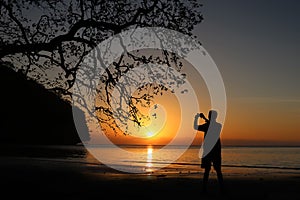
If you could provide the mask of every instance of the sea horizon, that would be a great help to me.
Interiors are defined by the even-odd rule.
[[[88,147],[97,146],[111,146],[124,147],[128,146],[135,147],[145,147],[150,146],[159,148],[160,147],[168,147],[166,146],[174,147],[187,146],[193,148],[199,147],[197,148],[199,148],[203,145],[199,144],[190,144],[192,145],[178,144],[166,145],[160,144],[100,144],[94,143],[96,144],[81,144],[69,145],[71,146],[90,146]],[[222,148],[235,147],[247,147],[251,148],[251,147],[255,148],[256,147],[260,147],[265,148],[263,147],[270,148],[290,148],[300,148],[300,144],[264,144],[266,145],[258,144],[247,144],[249,145],[243,144],[222,144]],[[65,146],[63,145],[48,145],[51,146]],[[69,146],[68,145],[64,145],[67,146]]]

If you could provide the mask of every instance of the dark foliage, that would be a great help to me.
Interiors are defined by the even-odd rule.
[[[1,94],[0,103],[2,107],[1,116],[1,130],[0,143],[33,144],[75,144],[81,142],[73,121],[72,108],[70,104],[62,100],[54,93],[44,89],[42,86],[33,81],[27,80],[23,74],[14,72],[13,70],[2,64],[0,65],[0,86]],[[82,110],[78,110],[82,116],[82,120],[85,120]],[[89,139],[88,135],[82,139]],[[86,129],[88,127],[81,127]]]

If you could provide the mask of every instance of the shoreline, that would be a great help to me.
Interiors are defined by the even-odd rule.
[[[104,165],[99,165],[77,162],[69,162],[57,161],[49,159],[35,159],[8,157],[0,157],[1,162],[0,167],[1,186],[3,193],[13,197],[58,197],[66,197],[74,199],[90,198],[98,197],[132,199],[164,199],[168,198],[177,199],[198,197],[203,199],[285,199],[292,196],[299,197],[300,179],[300,172],[296,170],[281,170],[267,169],[263,170],[257,169],[248,169],[238,172],[233,168],[227,167],[223,169],[223,173],[226,190],[225,194],[218,193],[218,185],[215,172],[212,170],[209,181],[208,194],[201,194],[202,178],[203,173],[202,169],[192,172],[185,171],[179,172],[170,171],[163,169],[153,173],[136,174],[124,173],[110,168]]]
[[[3,196],[8,196],[12,198],[39,198],[37,199],[50,198],[86,199],[97,198],[107,198],[112,199],[117,198],[134,200],[135,199],[182,199],[190,198],[211,199],[247,199],[251,200],[258,199],[284,200],[288,197],[295,197],[299,198],[300,178],[300,171],[297,165],[293,168],[287,168],[264,166],[252,166],[253,162],[243,163],[245,165],[228,165],[224,164],[222,169],[226,191],[225,195],[219,192],[216,174],[212,168],[209,179],[208,194],[201,193],[203,171],[196,162],[190,163],[174,163],[157,171],[133,174],[118,171],[107,166],[94,159],[84,147],[72,146],[32,146],[2,146],[0,157],[0,185]]]
[[[7,144],[0,147],[0,157],[13,157],[23,159],[37,159],[44,160],[51,159],[64,162],[66,161],[71,162],[71,160],[77,160],[74,162],[78,162],[94,164],[98,164],[100,163],[91,153],[85,146],[79,145],[11,145]],[[246,162],[242,162],[238,164],[234,161],[230,160],[229,162],[223,161],[222,166],[224,168],[234,168],[238,169],[247,168],[283,170],[300,170],[300,163],[297,165],[282,165],[286,163],[277,164],[273,165],[274,163],[265,164],[265,163]],[[196,163],[195,160],[191,162],[185,162],[185,160],[178,160],[170,164],[176,168],[184,168],[185,166],[189,166],[192,168],[197,168],[199,164],[200,160],[199,159]],[[168,164],[170,162],[166,162],[157,160],[151,160],[151,163],[158,166]],[[248,147],[225,147],[223,154],[223,160],[229,160],[230,157],[226,156],[225,151],[230,149],[226,148],[250,148]],[[140,166],[148,163],[148,160],[137,161],[133,160],[137,166]],[[271,147],[272,148],[297,148],[298,152],[300,149],[299,147]],[[199,149],[195,146],[191,146],[191,149]],[[134,145],[139,147],[142,145]],[[194,156],[198,156],[196,152]],[[269,149],[270,147],[266,147],[264,148]],[[143,144],[142,147],[146,147]],[[131,145],[126,147],[132,147]],[[119,164],[122,165],[122,163]]]

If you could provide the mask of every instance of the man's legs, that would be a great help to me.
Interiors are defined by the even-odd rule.
[[[214,166],[214,168],[217,174],[218,184],[219,182],[219,187],[221,192],[224,192],[224,187],[223,176],[221,170],[221,166]]]
[[[210,169],[211,171],[211,167],[212,166],[209,165],[205,166],[205,169],[203,177],[203,192],[207,192],[207,186],[209,177]]]

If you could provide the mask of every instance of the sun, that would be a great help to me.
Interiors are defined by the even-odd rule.
[[[146,136],[149,138],[154,136],[155,134],[156,136],[156,133],[152,131],[148,131],[147,133],[146,131]]]

